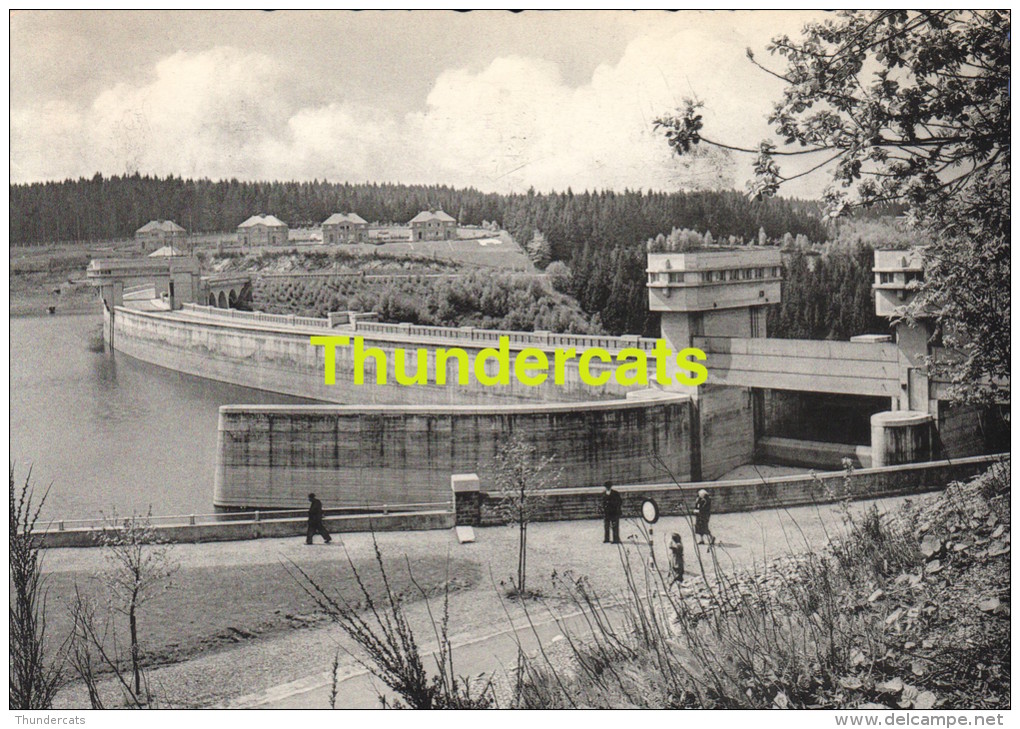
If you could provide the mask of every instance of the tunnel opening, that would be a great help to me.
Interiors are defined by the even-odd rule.
[[[870,444],[871,432],[870,419],[873,414],[891,409],[889,398],[870,396],[771,390],[755,390],[755,437],[768,436],[865,446]]]
[[[858,468],[871,466],[871,415],[890,410],[890,399],[884,397],[760,389],[753,390],[754,415],[755,459],[760,463],[838,470],[848,461]]]

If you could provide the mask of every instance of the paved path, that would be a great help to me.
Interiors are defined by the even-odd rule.
[[[339,650],[341,680],[338,707],[378,707],[377,680],[370,677],[351,655],[356,649],[334,626],[299,629],[221,649],[150,671],[152,682],[173,706],[327,707],[331,665]],[[458,674],[490,673],[513,663],[517,652],[508,626],[527,624],[518,605],[500,600],[500,582],[507,584],[516,567],[515,531],[506,527],[476,529],[477,543],[460,545],[450,531],[382,533],[376,536],[381,550],[387,556],[406,555],[412,569],[416,558],[445,554],[477,563],[483,576],[478,585],[450,595],[450,628]],[[625,587],[620,555],[647,560],[647,546],[642,546],[641,522],[628,520],[622,524],[621,536],[632,543],[621,549],[601,544],[601,522],[591,521],[536,523],[529,528],[528,585],[548,596],[533,612],[544,641],[554,639],[560,629],[550,618],[577,611],[556,585],[565,576],[584,576],[600,595],[620,594]],[[713,516],[712,529],[719,539],[717,555],[721,570],[749,568],[785,554],[808,551],[821,547],[842,524],[835,506],[819,506]],[[335,547],[306,548],[298,539],[268,539],[244,542],[181,545],[177,554],[183,567],[233,566],[270,562],[299,554],[305,559],[342,560]],[[47,571],[94,572],[103,557],[94,549],[54,549],[46,552],[44,566]],[[666,564],[665,542],[674,531],[681,533],[687,545],[688,573],[697,572],[689,522],[681,517],[666,517],[655,525],[652,537],[660,564]],[[418,636],[434,636],[424,602],[407,605],[408,620]],[[355,558],[370,557],[373,550],[371,534],[345,534],[343,543]],[[58,704],[70,707],[87,705],[83,692],[73,686],[58,696]],[[896,497],[876,502],[883,511],[904,500]],[[434,650],[436,640],[421,639],[425,650]],[[854,504],[857,510],[869,502]]]

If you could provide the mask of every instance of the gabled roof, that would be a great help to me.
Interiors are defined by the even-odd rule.
[[[409,224],[425,222],[436,220],[444,222],[451,222],[456,223],[456,219],[441,210],[433,212],[429,211],[422,211],[409,221]]]
[[[185,232],[184,228],[169,220],[152,220],[144,225],[135,232],[140,233],[157,231],[168,232]]]
[[[179,256],[183,255],[180,251],[170,246],[164,246],[149,254],[149,257],[166,257]]]
[[[264,225],[268,227],[287,227],[285,223],[284,223],[273,215],[253,215],[238,226],[238,228],[242,228],[253,227],[257,225]]]
[[[337,224],[346,222],[354,224],[360,224],[367,225],[367,221],[366,221],[355,213],[343,214],[335,213],[321,223],[324,225]]]

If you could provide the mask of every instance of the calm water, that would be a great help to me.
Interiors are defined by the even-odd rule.
[[[151,507],[154,514],[211,513],[219,406],[226,404],[300,403],[308,401],[195,378],[134,360],[124,355],[89,351],[89,345],[100,333],[101,315],[11,318],[10,458],[21,478],[31,464],[34,483],[41,488],[51,484],[44,515],[65,518],[97,517],[115,511],[120,514],[142,513]]]

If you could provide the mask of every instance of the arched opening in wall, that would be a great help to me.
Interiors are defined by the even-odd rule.
[[[208,299],[208,305],[214,307],[217,305],[217,302],[215,293],[210,292]]]
[[[228,304],[229,308],[235,308],[238,299],[236,290],[231,289],[229,293]]]
[[[221,291],[218,296],[218,301],[217,306],[220,308],[227,308],[227,301],[226,297],[225,292]]]

